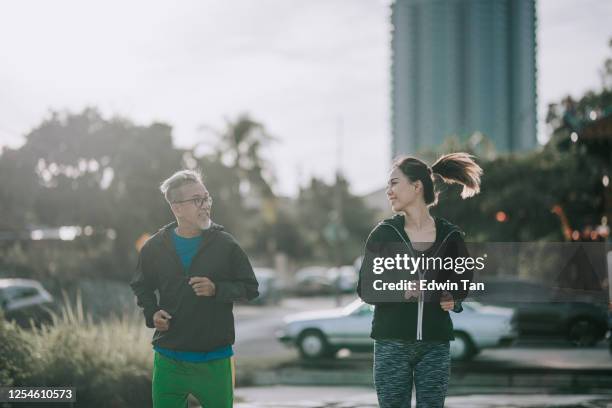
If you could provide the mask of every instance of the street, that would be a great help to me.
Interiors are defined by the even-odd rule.
[[[373,389],[360,387],[312,387],[277,386],[271,387],[237,388],[236,393],[236,408],[368,408],[378,407],[375,393]],[[542,408],[546,407],[565,408],[612,408],[612,397],[607,395],[535,395],[491,394],[485,395],[451,396],[446,397],[445,408]],[[413,393],[412,406],[415,406],[415,397]]]
[[[334,297],[316,297],[312,298],[296,298],[284,299],[279,305],[261,306],[239,305],[235,307],[236,325],[236,339],[235,350],[237,359],[265,359],[269,357],[291,361],[299,366],[298,353],[294,348],[289,348],[277,341],[275,333],[283,327],[283,317],[295,313],[333,308],[336,304]],[[495,349],[484,349],[472,362],[461,364],[461,366],[484,367],[543,367],[553,369],[605,369],[612,370],[612,358],[604,341],[592,348],[576,348],[561,340],[553,341],[521,341],[511,347]],[[372,358],[371,353],[348,355],[341,352],[335,363],[339,368],[348,365],[353,367],[361,365],[369,366]],[[343,296],[342,306],[353,300],[354,296]]]
[[[281,389],[290,396],[294,392],[309,395],[309,387],[318,386],[313,393],[320,399],[328,389],[331,393],[352,386],[371,394],[372,388],[372,353],[351,353],[346,350],[340,351],[335,359],[316,361],[305,361],[299,358],[297,350],[285,346],[276,340],[275,334],[283,325],[283,317],[296,312],[331,308],[335,306],[335,298],[303,298],[299,299],[286,299],[278,306],[236,306],[237,339],[235,347],[238,381],[238,386],[260,386],[253,388],[240,388],[253,398],[265,398],[259,393]],[[591,395],[612,393],[612,358],[604,341],[591,348],[577,348],[562,340],[548,341],[522,340],[510,347],[484,350],[469,362],[453,362],[449,387],[449,396],[462,396],[496,394],[576,394]],[[471,406],[463,404],[462,400],[453,400],[456,406]],[[349,302],[353,297],[346,297],[341,304]]]

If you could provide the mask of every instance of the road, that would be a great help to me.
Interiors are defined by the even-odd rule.
[[[375,393],[372,388],[360,387],[312,387],[276,386],[274,387],[262,387],[240,388],[236,390],[236,408],[368,408],[378,407]],[[447,396],[445,403],[445,408],[543,408],[548,407],[563,408],[612,408],[612,397],[608,395],[533,395],[492,394],[492,395]],[[413,408],[415,404],[415,395],[413,394]]]
[[[587,408],[612,408],[612,359],[604,342],[593,348],[575,348],[562,341],[555,342],[523,342],[509,348],[483,350],[473,361],[466,363],[453,363],[451,384],[445,406],[452,408],[498,408],[511,406],[518,408],[548,407]],[[294,313],[336,307],[334,298],[284,299],[279,306],[253,306],[239,305],[235,306],[236,326],[236,340],[235,349],[238,368],[244,360],[257,361],[275,360],[281,362],[275,370],[263,370],[276,374],[258,384],[270,384],[266,386],[246,387],[239,384],[236,390],[236,408],[286,408],[327,407],[362,408],[378,406],[375,393],[371,383],[372,353],[342,354],[337,359],[321,363],[311,364],[301,361],[296,351],[286,347],[276,340],[275,332],[283,327],[283,317]],[[343,303],[349,302],[353,297],[344,297]]]
[[[283,317],[293,313],[331,308],[336,306],[334,298],[297,298],[286,299],[278,306],[250,306],[240,305],[235,307],[236,323],[236,339],[235,350],[237,359],[248,358],[293,360],[298,364],[298,353],[293,349],[287,348],[276,340],[275,334],[283,325]],[[483,350],[468,366],[482,368],[487,366],[496,367],[546,367],[552,369],[612,369],[612,357],[608,352],[605,342],[600,342],[598,346],[593,348],[575,348],[563,341],[549,342],[529,341],[531,342],[521,342],[509,348]],[[359,365],[371,366],[372,353],[368,354],[345,355],[335,363],[339,368],[347,365],[354,368]],[[343,304],[350,302],[352,297],[347,296],[342,299]]]

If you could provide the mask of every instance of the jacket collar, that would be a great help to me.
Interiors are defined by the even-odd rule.
[[[174,250],[173,233],[174,229],[179,225],[176,221],[174,221],[160,228],[159,233],[165,245],[170,249]],[[210,227],[201,231],[201,235],[204,239],[200,245],[201,246],[210,241],[210,238],[214,237],[217,233],[224,230],[224,227],[211,221]]]
[[[441,217],[433,216],[436,226],[436,240],[435,244],[438,244],[442,242],[452,233],[456,231],[462,235],[466,235],[458,226]],[[393,227],[409,242],[409,239],[404,230],[405,222],[404,214],[397,214],[392,217],[384,220],[379,225],[389,225]]]

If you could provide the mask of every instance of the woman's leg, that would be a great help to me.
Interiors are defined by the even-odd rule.
[[[450,360],[449,341],[444,342],[424,342],[420,345],[421,351],[421,357],[415,366],[415,381],[417,408],[443,408],[448,386],[450,374]]]
[[[413,367],[411,363],[410,353],[410,348],[406,342],[395,340],[376,340],[374,348],[374,382],[380,408],[410,408],[412,395],[413,373]]]

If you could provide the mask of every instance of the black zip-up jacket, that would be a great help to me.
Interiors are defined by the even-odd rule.
[[[189,270],[185,273],[184,268],[176,252],[172,236],[173,229],[178,225],[174,222],[162,228],[145,243],[140,252],[136,274],[130,284],[137,298],[137,303],[143,310],[147,327],[154,328],[153,314],[162,308],[172,316],[167,331],[155,331],[152,341],[152,345],[179,351],[207,352],[234,343],[235,339],[233,308],[233,301],[255,299],[258,295],[258,284],[248,258],[233,236],[223,230],[223,226],[212,223],[210,228],[202,231],[202,242],[193,259]],[[187,280],[194,276],[208,277],[215,285],[215,296],[197,296]],[[158,300],[155,291],[160,295]]]
[[[448,312],[443,310],[440,305],[440,298],[442,291],[428,291],[422,294],[416,302],[401,301],[397,302],[383,302],[373,301],[364,285],[372,283],[372,278],[366,279],[366,274],[373,274],[373,258],[377,256],[389,257],[396,255],[384,250],[391,248],[396,252],[398,248],[404,248],[410,256],[418,256],[414,249],[404,229],[405,218],[399,214],[379,223],[370,234],[367,240],[365,255],[362,263],[357,290],[359,296],[368,303],[375,305],[371,335],[372,339],[390,339],[438,341],[454,340],[452,321]],[[434,217],[436,228],[436,239],[432,246],[425,252],[425,256],[446,258],[469,257],[463,238],[464,233],[456,226],[443,218]],[[434,279],[438,282],[457,282],[459,290],[450,292],[455,302],[454,312],[462,311],[461,302],[468,296],[468,291],[463,289],[462,280],[473,280],[473,270],[467,270],[460,275],[451,270],[434,270],[424,271],[423,279],[428,280]]]

